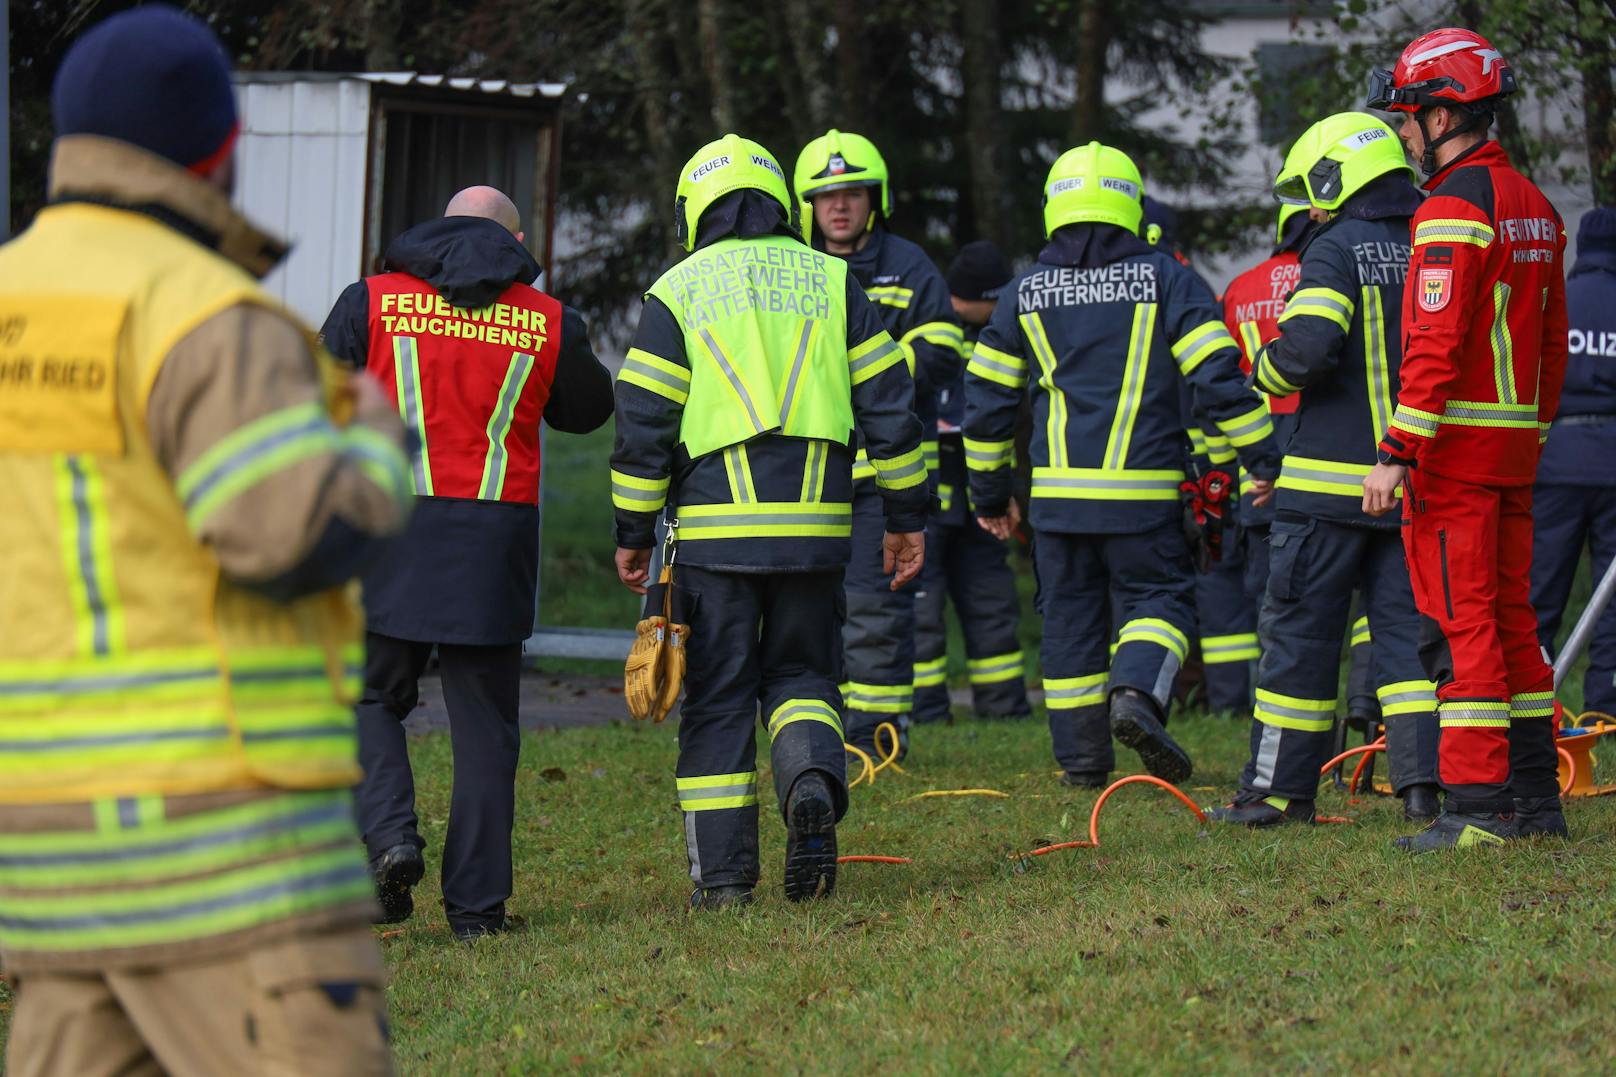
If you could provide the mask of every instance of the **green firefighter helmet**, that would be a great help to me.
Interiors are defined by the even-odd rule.
[[[732,133],[708,144],[696,152],[683,167],[676,190],[675,213],[676,238],[685,251],[693,251],[700,219],[705,211],[726,194],[743,189],[759,190],[778,201],[785,211],[794,231],[798,228],[798,212],[790,197],[783,171],[773,155],[759,143]]]
[[[1402,144],[1389,125],[1370,114],[1347,111],[1324,118],[1307,129],[1291,148],[1273,186],[1274,197],[1283,204],[1314,207],[1334,211],[1372,180],[1387,173],[1403,170],[1412,178],[1414,174],[1407,161]]]
[[[1080,223],[1099,223],[1119,226],[1138,235],[1143,215],[1143,184],[1140,172],[1132,160],[1122,151],[1092,141],[1085,146],[1070,149],[1061,155],[1050,168],[1043,191],[1043,207],[1046,237],[1065,225]]]
[[[1308,206],[1303,204],[1281,203],[1277,217],[1276,230],[1276,246],[1285,242],[1285,232],[1290,220],[1298,214],[1307,212]]]
[[[809,202],[818,194],[854,187],[879,187],[879,199],[876,205],[884,218],[890,219],[892,211],[889,174],[885,160],[872,142],[864,136],[833,129],[811,141],[800,152],[795,165],[793,179],[796,197]]]

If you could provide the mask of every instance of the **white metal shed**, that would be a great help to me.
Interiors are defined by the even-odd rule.
[[[236,75],[241,121],[235,202],[253,222],[292,242],[292,254],[265,282],[270,289],[313,326],[320,326],[339,292],[350,282],[377,270],[389,239],[414,224],[438,215],[453,192],[474,184],[488,183],[508,193],[523,212],[526,243],[547,271],[550,265],[560,144],[560,105],[566,86],[559,83],[521,83],[412,73],[241,72]]]

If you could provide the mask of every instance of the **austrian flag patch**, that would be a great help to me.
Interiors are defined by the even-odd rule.
[[[1417,279],[1419,307],[1423,310],[1429,312],[1441,311],[1448,305],[1452,292],[1451,284],[1453,271],[1449,269],[1442,269],[1423,267],[1419,270]]]

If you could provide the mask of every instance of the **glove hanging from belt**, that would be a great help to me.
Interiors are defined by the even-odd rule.
[[[624,695],[631,716],[639,721],[649,718],[656,722],[664,720],[678,699],[686,669],[686,646],[690,632],[689,626],[674,621],[673,600],[674,591],[673,574],[675,524],[670,524],[665,550],[664,563],[658,582],[649,589],[647,609],[660,607],[662,612],[639,620],[624,672]]]
[[[1184,480],[1180,487],[1180,495],[1184,508],[1184,530],[1199,572],[1206,573],[1222,556],[1222,543],[1234,481],[1226,471],[1214,468],[1199,477]]]

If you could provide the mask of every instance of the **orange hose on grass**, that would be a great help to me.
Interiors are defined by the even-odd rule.
[[[1118,780],[1110,785],[1098,797],[1091,813],[1088,840],[1058,843],[1040,847],[1025,854],[1012,854],[1012,860],[1019,855],[1038,856],[1065,849],[1076,848],[1099,848],[1099,820],[1102,809],[1112,794],[1123,786],[1142,783],[1157,786],[1170,792],[1192,812],[1200,822],[1207,822],[1204,811],[1174,785],[1156,777],[1147,775],[1132,775]]]
[[[837,857],[837,864],[851,863],[910,864],[914,862],[911,858],[879,855],[846,855]]]
[[[1558,757],[1567,764],[1567,777],[1560,787],[1560,794],[1563,796],[1568,794],[1570,790],[1575,784],[1577,776],[1577,762],[1574,756],[1568,750],[1557,745],[1556,750]]]

